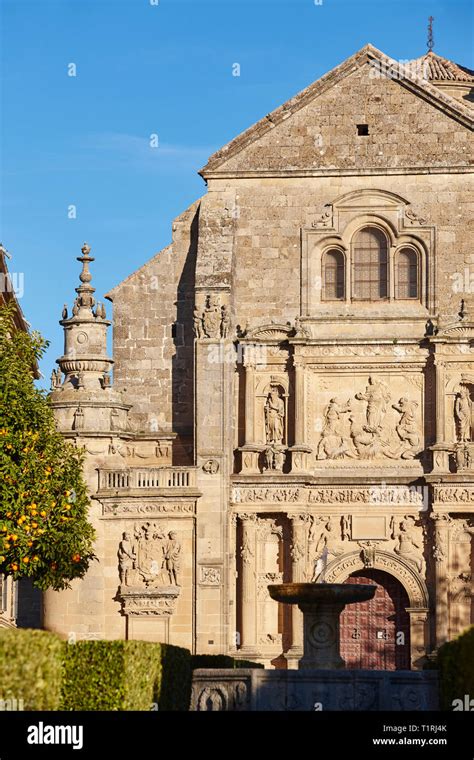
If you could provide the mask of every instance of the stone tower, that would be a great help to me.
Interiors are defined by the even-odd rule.
[[[76,257],[82,264],[82,270],[79,277],[81,284],[75,289],[77,294],[69,318],[66,305],[63,310],[63,318],[60,322],[64,330],[64,354],[57,361],[61,370],[53,371],[51,402],[54,409],[58,427],[64,433],[82,434],[93,433],[94,438],[101,434],[109,434],[113,431],[127,430],[127,418],[129,406],[123,403],[122,396],[111,387],[110,371],[114,361],[107,356],[107,330],[111,323],[107,319],[104,305],[95,301],[94,295],[95,289],[91,284],[92,276],[88,266],[94,259],[90,254],[90,247],[85,243],[82,248],[82,256]],[[61,383],[61,373],[65,376]]]

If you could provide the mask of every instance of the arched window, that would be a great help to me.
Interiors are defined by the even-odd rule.
[[[323,270],[323,300],[343,300],[345,296],[345,263],[343,253],[337,249],[333,249],[326,252],[323,256],[322,268]]]
[[[403,248],[398,254],[397,260],[396,299],[419,299],[419,275],[418,256],[416,251],[410,248]]]
[[[388,247],[387,238],[381,230],[373,227],[367,227],[358,231],[354,237],[352,243],[353,280],[352,299],[374,301],[388,298]]]

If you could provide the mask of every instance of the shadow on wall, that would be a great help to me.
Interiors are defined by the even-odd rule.
[[[35,587],[30,579],[26,578],[19,581],[17,585],[17,626],[20,628],[42,628],[42,594],[41,590]]]
[[[197,260],[199,208],[191,222],[190,243],[183,269],[177,285],[176,318],[172,332],[175,351],[172,362],[172,428],[178,436],[174,449],[173,460],[173,465],[193,465],[194,391],[194,367],[193,352],[194,346],[193,319],[196,260]]]

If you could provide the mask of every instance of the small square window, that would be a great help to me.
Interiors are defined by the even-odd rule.
[[[357,132],[358,136],[365,136],[369,135],[369,128],[368,124],[358,124],[357,127]]]

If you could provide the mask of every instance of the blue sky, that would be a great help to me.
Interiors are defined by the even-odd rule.
[[[92,245],[94,282],[99,297],[170,242],[172,219],[205,192],[205,184],[196,172],[216,149],[369,42],[397,60],[415,58],[426,52],[427,17],[434,15],[435,52],[473,68],[473,3],[469,0],[416,0],[324,0],[320,5],[311,0],[216,0],[212,2],[171,0],[115,0],[1,0],[1,121],[0,144],[1,174],[0,239],[12,255],[10,271],[24,273],[24,292],[20,301],[28,321],[52,343],[42,366],[46,385],[56,357],[62,353],[62,330],[57,323],[64,301],[71,307],[80,266],[75,260],[85,239]],[[76,206],[76,219],[67,218],[70,205]],[[158,148],[149,146],[152,134],[158,135]],[[76,65],[76,77],[68,76],[68,65]],[[234,63],[240,64],[240,77],[232,76]]]

